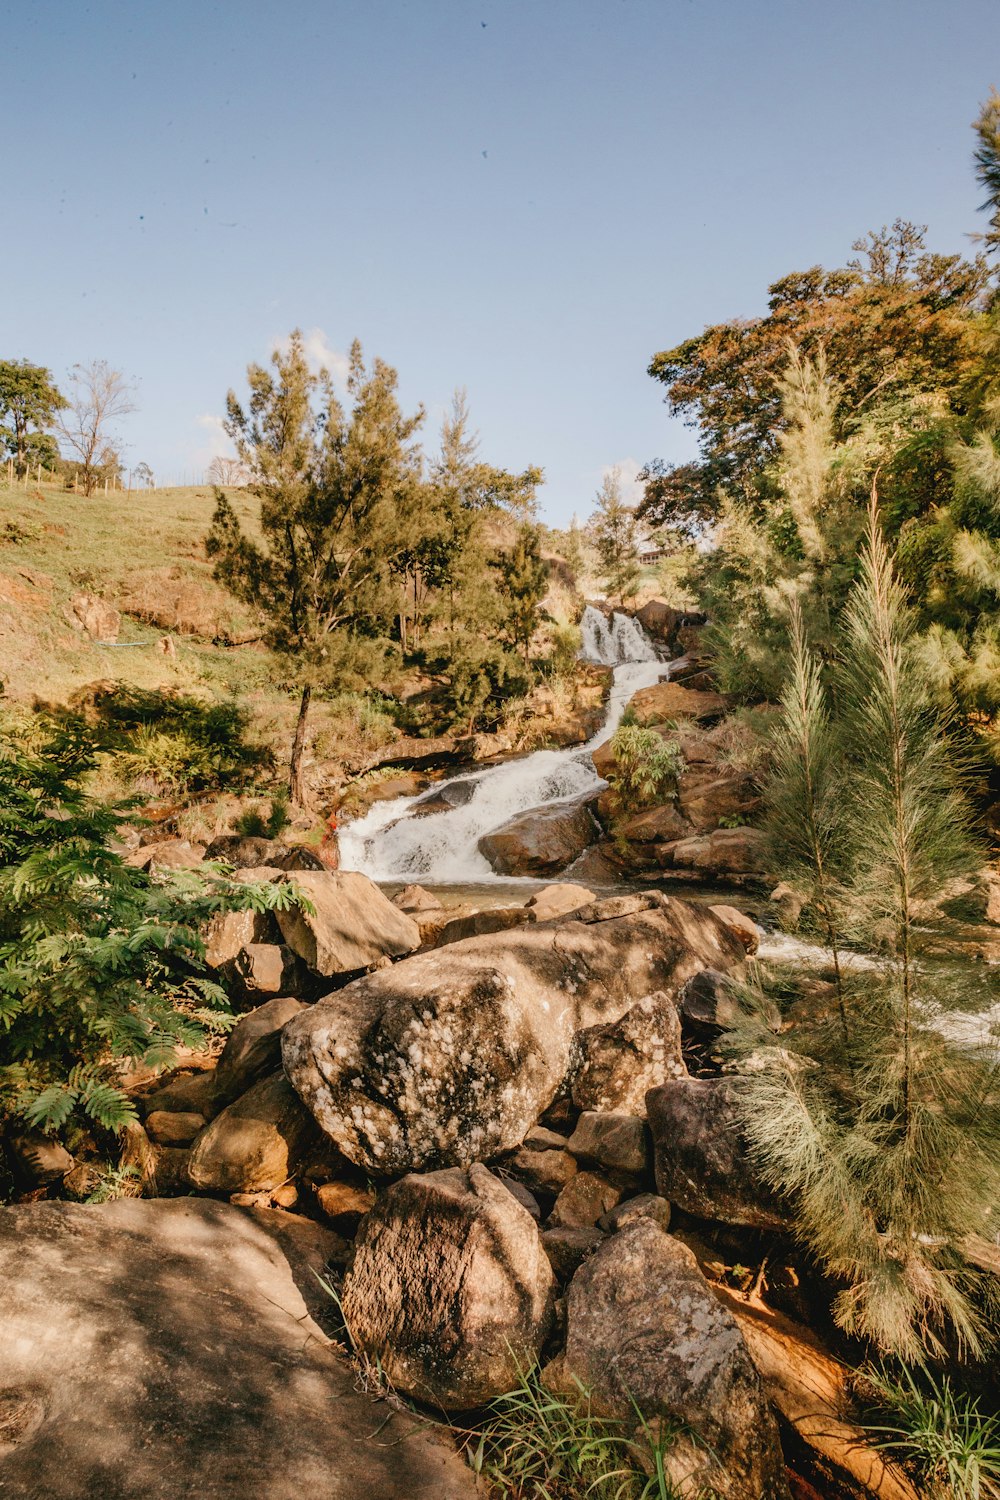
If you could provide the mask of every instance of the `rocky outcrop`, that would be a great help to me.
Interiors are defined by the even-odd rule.
[[[6,1500],[177,1500],[184,1495],[216,1500],[300,1500],[321,1494],[328,1500],[472,1500],[476,1483],[448,1440],[424,1423],[356,1391],[355,1374],[314,1319],[325,1299],[317,1283],[336,1237],[289,1214],[247,1212],[216,1202],[186,1198],[167,1201],[122,1200],[100,1206],[50,1202],[0,1209],[0,1491]]]
[[[503,875],[547,877],[563,871],[595,841],[600,831],[587,800],[565,804],[557,804],[530,810],[480,838],[478,847],[495,872]]]
[[[564,1355],[546,1373],[547,1384],[571,1391],[574,1377],[591,1390],[594,1406],[634,1426],[636,1405],[647,1420],[679,1424],[683,1431],[665,1453],[669,1479],[687,1494],[709,1490],[723,1500],[789,1500],[778,1433],[757,1372],[735,1320],[713,1295],[691,1251],[648,1218],[634,1222],[607,1240],[582,1264],[567,1292],[567,1335]]]
[[[194,1141],[188,1169],[191,1183],[201,1190],[226,1193],[249,1192],[275,1188],[291,1177],[315,1134],[314,1122],[283,1075],[279,1073],[260,1081],[218,1115]]]
[[[148,871],[192,868],[205,862],[205,846],[186,839],[175,838],[145,844],[133,853],[125,857],[125,864]]]
[[[313,850],[303,845],[288,844],[280,840],[257,836],[233,834],[218,837],[209,844],[205,854],[207,859],[226,863],[239,871],[250,871],[263,867],[288,871],[320,870],[324,868],[322,860]]]
[[[624,1113],[603,1113],[588,1111],[581,1114],[566,1148],[581,1162],[636,1177],[645,1176],[651,1165],[651,1141],[648,1127],[644,1118]]]
[[[792,1227],[789,1210],[764,1183],[750,1156],[741,1127],[740,1092],[747,1085],[737,1077],[677,1079],[650,1091],[645,1102],[653,1141],[655,1177],[658,1193],[686,1211],[701,1218],[764,1229],[788,1230]]]
[[[377,1360],[396,1389],[430,1404],[461,1410],[480,1405],[510,1389],[537,1358],[551,1322],[553,1276],[532,1216],[485,1166],[407,1176],[384,1192],[364,1219],[342,1293],[343,1315],[354,1345]]]
[[[293,881],[315,909],[310,913],[297,906],[276,913],[285,942],[315,973],[327,977],[362,970],[384,957],[396,957],[412,952],[420,943],[419,928],[412,918],[393,905],[370,879],[356,872],[297,871]]]
[[[640,1011],[634,996],[673,995],[702,967],[732,968],[744,958],[742,947],[712,913],[655,892],[597,902],[559,923],[531,925],[434,950],[355,981],[290,1021],[282,1035],[285,1072],[323,1129],[353,1163],[381,1174],[486,1160],[517,1146],[559,1093],[578,1086],[587,1106],[636,1112],[630,1095],[637,1065],[650,1078],[669,1019],[662,1001]],[[660,1082],[677,1062],[663,1050]],[[615,1045],[628,1054],[627,1066],[615,1067]]]
[[[118,609],[107,600],[99,596],[88,593],[80,593],[70,600],[70,623],[97,641],[108,642],[117,641],[121,626],[121,615]]]

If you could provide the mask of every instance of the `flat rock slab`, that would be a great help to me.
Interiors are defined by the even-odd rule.
[[[183,1199],[120,1201],[100,1206],[49,1202],[0,1209],[0,1496],[5,1500],[326,1500],[472,1500],[474,1479],[443,1437],[421,1422],[357,1392],[352,1368],[334,1350],[306,1306],[316,1284],[308,1264],[323,1248],[292,1243],[293,1216],[275,1215],[265,1221],[222,1203]]]

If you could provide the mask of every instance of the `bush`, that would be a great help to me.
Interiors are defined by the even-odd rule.
[[[270,799],[269,809],[266,815],[262,805],[255,805],[245,810],[236,820],[235,831],[242,836],[276,839],[289,824],[288,794],[284,793]]]
[[[78,1113],[114,1132],[136,1117],[117,1080],[123,1061],[159,1069],[172,1065],[177,1046],[202,1047],[208,1035],[232,1024],[225,993],[205,975],[200,925],[219,910],[251,907],[260,910],[298,899],[293,887],[234,884],[217,873],[178,872],[155,877],[127,865],[111,845],[115,830],[135,804],[105,803],[83,790],[95,762],[91,747],[65,731],[32,756],[0,735],[0,1025],[5,1037],[0,1071],[0,1113],[55,1131]]]
[[[896,1376],[884,1366],[862,1370],[862,1379],[876,1399],[863,1424],[877,1446],[903,1459],[921,1481],[931,1487],[926,1493],[944,1500],[996,1500],[1000,1495],[1000,1418],[982,1413],[978,1400],[956,1389],[947,1374],[938,1379],[925,1369],[919,1376],[904,1366]]]
[[[678,744],[663,740],[656,730],[642,727],[634,723],[621,723],[610,742],[615,759],[615,768],[609,779],[622,810],[635,810],[675,796],[684,763]]]

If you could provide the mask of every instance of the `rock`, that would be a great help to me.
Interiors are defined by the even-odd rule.
[[[5,1500],[171,1500],[198,1495],[219,1500],[297,1500],[322,1494],[328,1500],[473,1500],[476,1484],[449,1441],[427,1425],[355,1391],[356,1375],[310,1315],[325,1300],[316,1282],[336,1238],[309,1224],[315,1240],[287,1226],[294,1216],[243,1211],[210,1201],[188,1198],[163,1201],[122,1200],[98,1206],[50,1202],[0,1209],[0,1384],[4,1422],[0,1488]]]
[[[614,820],[614,834],[630,843],[648,844],[680,840],[692,832],[691,826],[673,803],[654,807],[623,817],[616,817],[616,794],[610,790],[602,795],[601,810]]]
[[[113,642],[117,641],[121,626],[121,614],[109,601],[89,593],[80,593],[70,600],[71,622],[94,639],[100,641]]]
[[[325,1218],[337,1232],[349,1238],[353,1237],[363,1216],[368,1213],[375,1203],[375,1193],[370,1189],[343,1182],[330,1182],[318,1187],[316,1195],[317,1205]]]
[[[308,972],[302,960],[286,944],[268,943],[253,943],[245,946],[225,968],[224,977],[235,992],[234,998],[253,1008],[259,1008],[266,1000],[300,993],[310,988]]]
[[[622,1191],[602,1175],[591,1171],[580,1171],[575,1174],[559,1194],[550,1217],[552,1227],[591,1228],[596,1226],[599,1219],[616,1205],[621,1199]]]
[[[682,1022],[697,1033],[713,1035],[733,1025],[740,1015],[739,999],[729,976],[708,968],[695,976],[682,988],[679,1005]]]
[[[461,1411],[487,1402],[516,1385],[520,1372],[536,1360],[552,1320],[553,1276],[531,1215],[484,1166],[475,1163],[468,1168],[409,1175],[385,1190],[362,1224],[342,1292],[343,1314],[354,1344],[378,1360],[394,1387],[427,1403]]]
[[[23,1130],[7,1138],[8,1157],[15,1177],[22,1183],[35,1187],[49,1186],[59,1181],[75,1167],[75,1159],[59,1141],[36,1130]]]
[[[318,854],[306,846],[286,844],[280,840],[263,837],[234,834],[217,837],[209,845],[206,851],[207,859],[226,863],[236,870],[255,873],[263,867],[284,871],[322,870],[324,866]]]
[[[356,980],[292,1019],[281,1034],[285,1071],[325,1132],[354,1164],[381,1175],[492,1158],[515,1147],[571,1080],[579,1107],[604,1107],[639,1113],[624,1082],[640,1068],[658,1080],[674,1066],[663,1040],[678,1023],[661,1001],[635,1007],[633,996],[678,989],[692,974],[709,965],[724,968],[742,961],[743,949],[712,913],[665,896],[646,893],[630,916],[614,919],[601,902],[558,924],[535,924],[419,954],[391,968]],[[621,1045],[620,1068],[613,1049]]]
[[[568,1138],[556,1131],[538,1124],[528,1131],[524,1139],[523,1146],[527,1149],[537,1151],[551,1150],[560,1151],[567,1149],[568,1145]]]
[[[283,1074],[276,1074],[254,1085],[246,1094],[222,1111],[194,1142],[189,1169],[190,1180],[198,1189],[215,1192],[243,1192],[274,1188],[292,1176],[314,1133],[314,1123]]]
[[[565,1284],[589,1255],[602,1243],[605,1237],[598,1228],[558,1226],[542,1231],[541,1242],[556,1278],[560,1284]]]
[[[757,1228],[789,1231],[792,1225],[789,1209],[762,1180],[751,1159],[740,1127],[739,1096],[746,1083],[738,1077],[703,1079],[679,1078],[651,1091],[647,1097],[647,1111],[653,1142],[657,1192],[696,1217]]]
[[[760,938],[760,931],[753,919],[740,911],[728,905],[713,905],[709,908],[727,927],[732,934],[742,943],[748,954],[755,954],[759,948]]]
[[[807,903],[805,897],[795,890],[787,883],[781,882],[770,893],[769,900],[776,907],[780,923],[784,928],[793,929],[797,926],[803,909]]]
[[[529,1213],[536,1223],[540,1223],[542,1218],[541,1208],[534,1194],[518,1179],[507,1174],[505,1169],[501,1168],[496,1170],[495,1174],[501,1183]]]
[[[205,847],[184,838],[164,840],[144,845],[133,854],[126,856],[124,863],[153,873],[158,869],[181,869],[192,868],[204,862]]]
[[[179,1147],[189,1146],[205,1125],[205,1118],[201,1113],[165,1111],[155,1111],[148,1114],[145,1121],[145,1127],[150,1140],[157,1145]]]
[[[598,1220],[598,1227],[607,1233],[613,1233],[643,1219],[650,1219],[664,1231],[669,1227],[671,1212],[669,1201],[657,1194],[647,1193],[623,1201],[611,1209]]]
[[[637,1177],[645,1175],[651,1166],[651,1140],[648,1127],[644,1118],[627,1114],[585,1111],[580,1116],[573,1134],[568,1143],[568,1148],[579,1161]]]
[[[593,902],[596,898],[594,892],[583,886],[572,883],[553,883],[531,896],[526,904],[535,922],[543,922],[566,916]]]
[[[304,1007],[295,998],[281,997],[272,1000],[242,1016],[230,1033],[219,1059],[215,1076],[217,1098],[223,1106],[231,1103],[263,1077],[281,1068],[280,1033],[285,1024]]]
[[[195,1072],[175,1075],[168,1083],[148,1094],[139,1103],[146,1115],[156,1112],[198,1113],[209,1119],[214,1110],[216,1077],[215,1069],[206,1069]]]
[[[753,778],[745,772],[733,771],[720,772],[715,766],[688,767],[681,776],[678,794],[678,805],[685,819],[697,831],[712,831],[724,822],[737,821],[746,824],[761,805],[761,798]]]
[[[563,873],[572,877],[574,881],[598,888],[617,884],[621,878],[621,870],[610,857],[611,845],[593,845]]]
[[[741,827],[732,829],[718,829],[712,833],[685,839],[662,846],[663,856],[671,866],[699,871],[714,876],[730,874],[755,874],[764,871],[765,857],[764,837],[757,829]]]
[[[305,871],[296,874],[295,883],[316,909],[313,915],[296,907],[276,913],[286,943],[312,970],[324,976],[353,972],[367,967],[383,956],[396,957],[414,951],[420,944],[419,928],[412,919],[392,904],[369,878],[356,872]]]
[[[523,906],[488,908],[455,917],[435,927],[431,942],[424,941],[424,946],[439,947],[468,938],[502,932],[524,925],[531,920],[531,915]]]
[[[648,601],[636,612],[635,617],[647,633],[656,641],[664,645],[671,645],[678,626],[686,617],[681,612],[668,605],[664,600],[657,598]]]
[[[681,1052],[681,1027],[675,1002],[661,991],[642,998],[619,1019],[578,1033],[577,1042],[579,1062],[572,1081],[572,1099],[578,1110],[644,1115],[646,1095],[649,1089],[670,1078],[686,1075],[687,1071]]]
[[[192,1186],[188,1171],[191,1154],[190,1149],[166,1144],[155,1144],[152,1149],[152,1177],[145,1190],[146,1197],[161,1198],[185,1196],[191,1194]]]
[[[478,847],[495,872],[502,875],[544,877],[559,873],[580,856],[596,839],[600,831],[587,800],[557,804],[528,811],[480,838]]]
[[[403,911],[411,915],[423,912],[442,911],[442,904],[438,898],[418,884],[410,884],[391,898],[393,904]]]
[[[230,962],[249,944],[277,942],[280,936],[274,916],[271,912],[258,912],[251,910],[219,912],[207,922],[203,935],[205,946],[205,961],[210,968],[217,969]]]
[[[729,707],[729,700],[723,695],[713,692],[699,692],[668,679],[634,693],[629,705],[636,722],[643,726],[658,725],[688,718],[697,722],[719,719]]]
[[[547,1374],[547,1382],[564,1389],[574,1377],[590,1389],[594,1408],[636,1426],[635,1403],[647,1421],[676,1424],[685,1431],[666,1451],[667,1476],[687,1494],[709,1489],[722,1500],[789,1500],[778,1433],[760,1379],[734,1317],[715,1298],[689,1249],[646,1218],[609,1237],[578,1270],[567,1292],[567,1336],[564,1356]]]
[[[86,1202],[99,1188],[103,1180],[102,1170],[95,1162],[78,1162],[62,1179],[61,1193],[72,1202]]]
[[[532,1149],[523,1146],[504,1161],[505,1170],[536,1191],[557,1195],[577,1172],[576,1160],[564,1150]]]

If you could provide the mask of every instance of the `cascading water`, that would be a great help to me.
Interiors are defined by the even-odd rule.
[[[357,870],[378,881],[420,881],[430,883],[482,883],[498,879],[477,846],[480,838],[524,811],[573,800],[602,787],[590,754],[613,734],[633,693],[669,674],[670,666],[659,658],[651,641],[635,620],[616,612],[609,621],[601,612],[588,605],[581,621],[582,659],[615,667],[605,724],[587,745],[559,751],[543,750],[505,764],[435,784],[427,793],[375,805],[367,815],[342,829],[340,837],[341,868]],[[420,802],[450,794],[458,805],[420,817]]]

